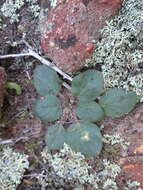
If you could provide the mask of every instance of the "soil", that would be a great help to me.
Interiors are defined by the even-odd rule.
[[[24,138],[13,145],[15,150],[24,152],[29,155],[30,169],[25,174],[30,174],[41,170],[39,162],[35,158],[35,154],[37,158],[44,146],[44,134],[46,130],[52,123],[42,121],[33,114],[32,107],[36,97],[38,96],[32,84],[32,77],[35,67],[41,63],[35,59],[28,57],[19,58],[12,58],[0,60],[0,66],[5,69],[7,76],[7,81],[15,82],[21,86],[22,90],[21,95],[17,95],[15,91],[11,89],[6,91],[2,111],[2,117],[0,121],[0,138],[7,139],[11,139]],[[103,121],[99,123],[104,125],[103,133],[114,134],[118,134],[123,137],[132,144],[125,150],[121,148],[117,149],[119,151],[113,152],[111,147],[104,147],[104,148],[100,156],[94,159],[91,163],[96,169],[95,160],[98,162],[101,158],[106,158],[118,163],[122,167],[122,171],[118,179],[119,190],[123,190],[125,182],[129,179],[139,181],[143,188],[143,115],[143,104],[137,104],[135,109],[126,116],[114,119],[110,117],[105,118]],[[26,12],[26,6],[20,10],[21,19],[18,24],[10,24],[8,19],[5,21],[7,25],[4,29],[0,31],[0,54],[6,54],[19,53],[24,50],[26,51],[25,45],[12,46],[13,42],[21,40],[24,33],[26,34],[26,40],[37,52],[41,52],[40,43],[40,32],[38,29],[38,19],[34,19],[31,15]],[[67,89],[63,88],[60,93],[59,96],[62,102],[63,108],[63,114],[60,120],[62,122],[66,125],[71,122],[71,123],[77,120],[74,110],[74,99],[71,94]],[[24,178],[17,190],[40,190],[41,188],[32,178]],[[86,190],[91,189],[87,187]]]

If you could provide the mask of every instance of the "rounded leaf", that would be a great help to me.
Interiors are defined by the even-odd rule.
[[[49,67],[45,65],[39,65],[41,66],[37,66],[34,72],[34,85],[37,91],[40,95],[45,96],[49,94],[53,95],[58,93],[60,91],[61,87],[61,79],[60,81],[59,77],[55,71]]]
[[[43,120],[51,121],[55,121],[55,120],[59,119],[59,118],[61,114],[62,110],[60,102],[57,97],[51,95],[47,95],[44,99],[37,99],[36,101],[33,109],[34,109],[35,114]]]
[[[107,116],[118,117],[129,112],[133,109],[137,102],[137,97],[136,93],[132,92],[133,91],[128,91],[128,92],[122,89],[115,88],[113,89],[109,89],[101,98],[99,102],[100,106],[104,109],[105,113]]]
[[[80,74],[75,77],[74,78],[72,82],[72,91],[74,95],[79,97],[80,100],[84,101],[89,100],[93,100],[102,93],[103,88],[104,86],[104,82],[103,77],[101,72],[94,70],[88,70]]]
[[[100,105],[95,102],[91,101],[93,102],[79,102],[76,109],[77,116],[82,120],[94,122],[99,121],[104,117],[104,113],[102,107],[101,109]]]
[[[49,149],[53,150],[57,149],[57,150],[62,148],[64,143],[66,140],[66,132],[62,125],[53,125],[55,126],[51,126],[47,131],[45,137],[45,142]]]
[[[101,151],[102,147],[102,136],[100,132],[100,129],[94,124],[87,122],[82,122],[73,124],[68,128],[67,133],[67,143],[74,151],[83,153],[84,154],[87,156],[94,156],[98,155]]]

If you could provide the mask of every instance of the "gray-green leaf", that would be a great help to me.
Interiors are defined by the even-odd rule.
[[[67,135],[67,143],[74,151],[83,153],[84,154],[87,156],[94,156],[98,155],[101,151],[102,147],[102,136],[98,127],[94,124],[87,122],[80,122],[82,123],[77,123],[73,124],[68,128]]]
[[[54,95],[58,93],[61,88],[61,79],[60,81],[59,77],[55,71],[49,67],[45,65],[39,65],[41,66],[37,66],[34,72],[34,85],[37,91],[40,95],[45,96],[49,94]]]
[[[102,93],[103,88],[104,86],[104,82],[103,77],[101,72],[94,70],[88,70],[80,74],[75,77],[74,78],[72,82],[72,93],[76,96],[78,96],[81,101],[92,100],[93,100]]]
[[[47,95],[44,99],[37,99],[34,106],[34,110],[35,114],[43,120],[51,121],[55,121],[55,120],[59,119],[59,118],[61,114],[62,110],[60,102],[57,97],[51,95]]]
[[[55,125],[51,127],[47,130],[45,137],[45,142],[49,149],[53,150],[57,149],[57,150],[62,148],[64,143],[65,141],[66,143],[66,132],[62,125]]]
[[[101,109],[100,105],[95,102],[91,101],[93,102],[79,102],[76,109],[77,116],[82,120],[94,122],[99,121],[104,117],[104,113],[102,107]]]
[[[129,112],[133,109],[137,102],[137,96],[134,92],[130,91],[128,91],[128,92],[122,89],[115,88],[113,89],[109,89],[101,98],[99,102],[100,106],[104,109],[105,113],[107,116],[118,117]]]

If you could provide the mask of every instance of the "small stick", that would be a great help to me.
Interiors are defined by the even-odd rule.
[[[71,86],[69,85],[65,82],[63,82],[62,85],[66,88],[71,91]]]
[[[51,64],[51,62],[40,56],[35,52],[33,50],[29,50],[29,53],[18,54],[14,54],[4,55],[0,56],[0,59],[3,59],[16,57],[31,56],[32,56],[37,59],[44,64],[50,67],[57,72],[63,76],[63,78],[68,79],[66,80],[72,81],[72,78],[68,75],[62,71],[57,67],[55,65]],[[65,82],[63,82],[63,86],[68,89],[71,90],[71,87]],[[29,78],[30,80],[30,77]]]
[[[24,175],[22,176],[28,178],[29,177],[33,178],[39,176],[39,174],[40,173],[32,173],[34,174],[30,174]],[[45,175],[40,174],[40,175],[44,177]]]
[[[22,53],[18,54],[12,54],[4,55],[0,55],[0,59],[13,58],[27,56],[31,56],[31,54],[29,53]]]
[[[44,58],[40,56],[35,52],[33,50],[29,49],[29,52],[32,54],[30,55],[37,59],[42,63],[50,67],[61,75],[62,75],[64,79],[66,79],[70,81],[72,81],[72,78],[61,70],[56,66],[49,61]]]
[[[48,170],[45,165],[37,156],[33,151],[33,154],[32,154],[36,161],[48,172]]]
[[[30,139],[27,137],[20,137],[16,139],[12,139],[2,140],[0,141],[0,145],[9,144],[17,143],[17,142],[22,140],[26,141]]]
[[[39,55],[39,54],[32,50],[32,48],[25,40],[21,40],[20,43],[24,43],[28,48],[28,52],[27,53],[15,54],[4,55],[0,55],[0,59],[3,59],[15,57],[30,56],[31,56],[37,59],[42,63],[50,67],[58,73],[63,76],[63,78],[68,80],[71,81],[72,81],[72,77],[71,77],[65,73],[56,66],[49,61]]]

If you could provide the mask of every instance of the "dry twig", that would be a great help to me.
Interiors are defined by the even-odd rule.
[[[9,144],[17,143],[18,142],[22,140],[23,141],[28,141],[30,139],[27,137],[20,137],[16,139],[14,139],[0,140],[0,145]]]
[[[16,44],[23,43],[28,47],[28,52],[26,53],[14,54],[4,55],[0,55],[0,59],[13,58],[27,56],[31,56],[35,58],[41,62],[42,63],[50,67],[58,73],[64,78],[62,79],[68,79],[66,80],[72,81],[72,77],[71,77],[58,68],[58,67],[51,62],[47,60],[34,51],[30,45],[24,40],[22,40],[18,43]],[[64,83],[63,84],[66,88],[70,88],[70,86],[68,84]]]

